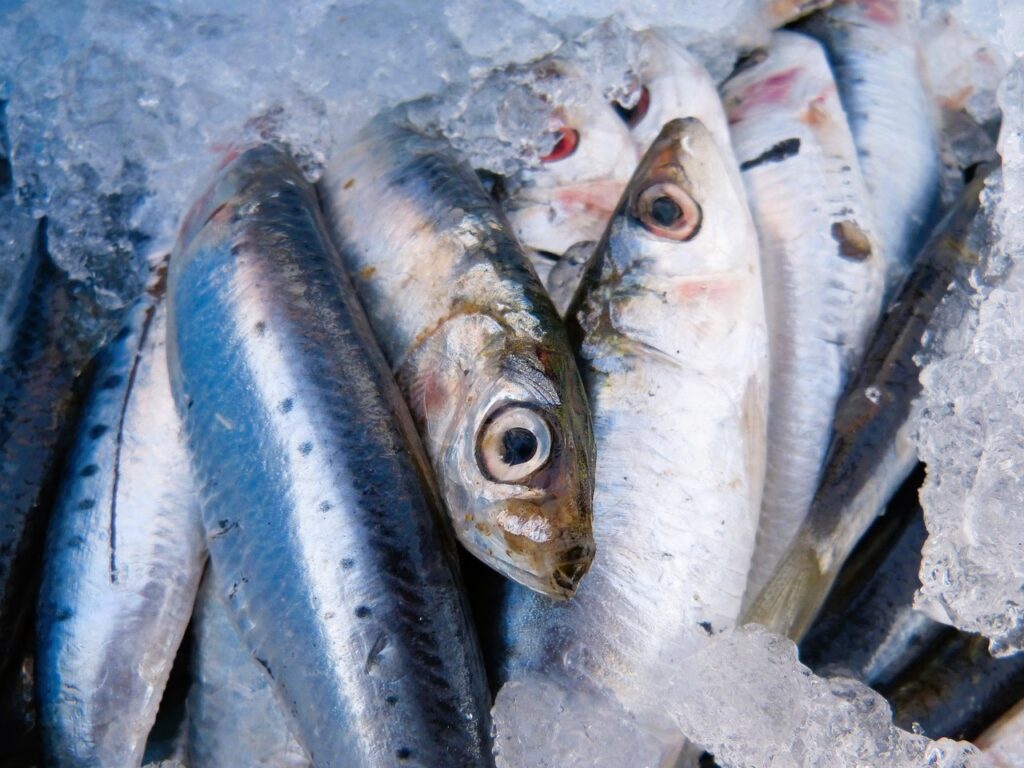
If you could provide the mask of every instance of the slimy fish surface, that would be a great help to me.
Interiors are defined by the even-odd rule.
[[[193,676],[188,698],[188,763],[191,768],[313,768],[308,756],[294,735],[297,729],[279,697],[266,671],[252,656],[231,619],[212,571],[208,570],[199,591],[194,622]]]
[[[413,412],[446,502],[452,526],[462,544],[490,567],[531,588],[563,599],[572,595],[594,557],[591,517],[593,486],[593,437],[586,397],[562,323],[506,222],[473,173],[444,141],[416,134],[384,116],[371,122],[359,139],[333,160],[323,181],[338,246],[375,333]]]
[[[250,652],[263,666],[297,725],[299,740],[316,766],[491,766],[487,690],[479,651],[457,571],[454,543],[446,536],[426,461],[409,414],[329,238],[314,191],[288,156],[265,145],[232,158],[195,204],[182,227],[170,265],[168,358],[176,405],[185,422],[213,567],[229,612]]]
[[[102,356],[50,525],[37,621],[37,688],[45,753],[50,765],[139,766],[176,651],[188,624],[206,552],[189,459],[170,388],[165,350],[166,316],[162,284],[156,284],[129,312],[123,327]]]
[[[919,49],[908,17],[916,12],[916,5],[908,0],[840,0],[825,11],[808,19],[806,30],[826,43],[844,109],[847,113],[872,206],[877,239],[887,258],[887,291],[890,296],[908,272],[933,220],[933,211],[939,195],[941,165],[931,98],[922,80]]]
[[[72,433],[77,402],[76,381],[89,355],[71,331],[72,287],[66,275],[52,262],[45,248],[45,219],[28,232],[26,241],[16,245],[30,251],[19,279],[4,289],[16,289],[2,301],[7,314],[0,322],[0,424],[0,550],[0,679],[20,660],[26,627],[32,622],[39,579],[39,562],[50,508],[58,483],[62,454]]]
[[[922,349],[922,339],[934,312],[951,287],[966,280],[978,257],[967,238],[976,213],[986,172],[982,168],[965,190],[958,204],[937,227],[872,338],[861,365],[836,409],[833,435],[820,485],[806,518],[791,547],[745,614],[745,621],[754,622],[799,641],[813,621],[850,552],[918,462],[909,431],[912,402],[922,390],[914,357]]]
[[[505,680],[539,672],[552,679],[582,675],[640,717],[663,721],[662,682],[701,636],[732,626],[738,616],[755,537],[764,467],[767,343],[756,234],[741,190],[734,185],[713,137],[697,119],[670,121],[642,161],[589,267],[572,309],[573,332],[594,412],[598,462],[594,528],[600,554],[574,600],[558,604],[509,584],[501,622]]]
[[[799,34],[776,32],[767,51],[754,56],[723,85],[723,97],[751,209],[760,236],[766,308],[771,339],[771,395],[768,431],[768,465],[758,536],[747,601],[757,594],[796,535],[813,497],[831,436],[834,408],[851,371],[858,363],[881,309],[885,264],[873,235],[867,193],[857,166],[856,152],[821,45]]]

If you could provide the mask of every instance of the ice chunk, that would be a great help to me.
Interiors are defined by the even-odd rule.
[[[883,765],[899,768],[981,766],[985,764],[979,752],[969,744],[947,740],[934,741],[896,728],[884,698],[851,678],[819,678],[798,662],[795,644],[754,625],[707,637],[664,683],[658,693],[667,713],[693,742],[713,753],[718,764],[728,767],[785,767],[828,766],[838,768]],[[581,684],[532,677],[508,682],[499,693],[493,710],[499,766],[657,765],[665,746],[655,735],[644,731],[645,720],[639,720],[615,703]]]
[[[984,257],[974,281],[976,291],[952,296],[936,319],[936,329],[929,343],[929,361],[920,375],[924,388],[916,434],[920,457],[928,466],[928,476],[920,494],[930,536],[925,543],[915,606],[937,620],[989,637],[991,653],[998,655],[1024,650],[1024,452],[1019,441],[1024,427],[1024,325],[1024,270],[1019,263],[1024,242],[1024,62],[1019,59],[999,88],[1003,119],[998,148],[1003,161],[1002,174],[990,182],[984,205],[987,242],[978,242]]]

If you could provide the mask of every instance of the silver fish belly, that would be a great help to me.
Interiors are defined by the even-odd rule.
[[[208,568],[198,595],[194,620],[195,644],[192,661],[193,675],[188,697],[188,764],[193,768],[309,768],[313,765],[294,735],[297,728],[277,696],[272,680],[249,652],[231,619],[212,570]]]
[[[771,339],[771,394],[768,423],[768,465],[758,537],[747,600],[756,596],[791,542],[807,512],[817,486],[830,437],[835,406],[851,370],[856,366],[881,310],[885,265],[874,236],[866,189],[858,169],[856,152],[824,53],[817,42],[800,34],[775,32],[770,48],[757,62],[734,75],[722,88],[752,213],[760,235],[765,295]]]
[[[732,626],[738,615],[754,542],[764,469],[767,344],[756,235],[740,189],[733,184],[710,133],[695,118],[669,122],[643,160],[587,271],[572,311],[581,363],[594,411],[598,461],[594,532],[600,549],[591,573],[572,602],[558,604],[510,585],[501,617],[504,681],[537,672],[548,678],[584,676],[601,689],[610,690],[623,706],[649,721],[663,719],[665,678],[702,636]]]
[[[842,102],[848,116],[866,186],[870,195],[878,240],[887,258],[887,291],[890,295],[897,289],[928,232],[939,197],[941,168],[934,107],[922,78],[919,52],[907,16],[916,12],[916,5],[906,0],[842,0],[809,21],[806,29],[827,44]]]
[[[332,161],[323,182],[337,244],[382,347],[416,419],[460,542],[487,565],[531,588],[562,598],[571,596],[592,561],[593,438],[586,398],[562,323],[504,219],[471,170],[455,157],[447,142],[413,133],[385,115],[372,122],[355,142]]]
[[[37,688],[44,747],[50,765],[105,766],[139,766],[178,645],[187,627],[206,552],[187,452],[171,393],[165,353],[166,314],[162,296],[147,295],[131,310],[122,329],[105,352],[80,427],[49,532],[37,620]]]
[[[453,543],[445,536],[429,471],[411,420],[328,237],[314,191],[289,157],[267,145],[246,151],[224,167],[187,217],[171,260],[169,279],[169,361],[176,404],[185,422],[202,505],[210,556],[231,615],[250,651],[265,668],[298,726],[300,740],[317,766],[490,766],[488,700],[481,659],[458,576]]]

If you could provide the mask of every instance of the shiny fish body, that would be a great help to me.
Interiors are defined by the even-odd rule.
[[[78,401],[76,380],[89,354],[69,330],[73,291],[66,276],[51,260],[45,249],[45,222],[38,222],[30,241],[19,245],[31,251],[19,285],[24,292],[17,300],[4,301],[10,315],[3,319],[6,350],[0,358],[0,499],[4,499],[0,509],[0,678],[21,660],[25,630],[32,620],[39,575],[38,565],[62,457],[72,431]]]
[[[826,43],[858,153],[861,168],[871,198],[878,240],[887,258],[887,290],[890,295],[899,287],[926,235],[940,191],[940,156],[930,97],[922,80],[918,48],[907,17],[914,12],[910,0],[841,0],[826,11],[809,19],[807,30]]]
[[[867,194],[857,167],[856,153],[824,54],[816,42],[799,34],[775,32],[768,52],[725,82],[723,94],[732,129],[732,137],[761,243],[765,296],[771,340],[771,399],[769,409],[768,465],[758,537],[747,600],[758,593],[796,534],[813,498],[831,433],[834,408],[852,368],[858,364],[869,335],[881,311],[885,265],[872,233]]]
[[[232,622],[211,570],[207,570],[196,603],[191,683],[188,699],[188,765],[192,768],[310,768],[312,764],[294,734],[296,728],[274,689],[272,680],[250,653]]]
[[[913,609],[913,596],[919,585],[918,573],[921,560],[921,548],[927,535],[920,506],[913,504],[911,509],[892,508],[880,518],[845,565],[819,617],[800,645],[800,661],[821,674],[853,677],[875,688],[889,683],[951,629]]]
[[[849,553],[917,463],[916,450],[908,432],[912,403],[922,390],[914,357],[922,350],[922,340],[932,315],[952,285],[965,280],[979,258],[967,240],[977,209],[986,171],[982,168],[964,191],[956,207],[941,222],[915,262],[915,266],[873,336],[860,367],[835,411],[834,432],[820,485],[806,519],[789,550],[744,617],[798,641],[811,625]]]
[[[557,105],[553,110],[551,120],[559,132],[575,132],[576,148],[562,158],[556,150],[537,166],[524,169],[507,180],[503,205],[517,237],[526,248],[560,257],[576,243],[598,241],[639,159],[627,127],[596,88],[590,87],[588,98],[578,102]],[[548,64],[552,77],[580,80],[586,76],[563,61]]]
[[[102,357],[50,526],[37,620],[37,687],[45,753],[51,765],[105,766],[139,766],[176,651],[189,621],[205,554],[205,543],[181,426],[171,394],[166,359],[166,314],[162,296],[147,295],[130,310],[125,325]]]
[[[265,668],[299,727],[299,738],[316,766],[490,766],[487,686],[454,559],[454,545],[444,534],[427,465],[408,413],[328,237],[314,191],[288,157],[266,145],[245,152],[228,163],[192,209],[181,230],[169,272],[169,362],[176,405],[185,422],[206,527],[211,567],[216,571],[226,604],[250,651]]]
[[[573,309],[578,352],[594,411],[598,464],[594,523],[599,552],[591,573],[572,602],[558,604],[510,585],[503,608],[504,681],[541,671],[546,677],[584,675],[650,723],[661,719],[664,680],[700,637],[729,627],[737,618],[753,548],[764,468],[767,343],[756,234],[740,190],[733,185],[712,137],[697,119],[671,121],[643,160],[586,274]],[[692,201],[687,217],[700,210],[698,230],[683,242],[648,231],[640,211],[658,192]]]
[[[323,182],[339,249],[382,347],[416,419],[458,539],[475,556],[504,575],[555,597],[570,597],[592,561],[593,438],[586,398],[562,323],[503,218],[470,169],[456,159],[448,143],[413,133],[385,116],[374,120],[354,143],[331,163]]]

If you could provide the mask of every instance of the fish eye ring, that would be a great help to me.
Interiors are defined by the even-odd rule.
[[[546,465],[552,456],[553,440],[552,430],[548,422],[535,408],[521,404],[511,404],[499,408],[486,419],[480,431],[477,446],[477,460],[481,469],[488,478],[495,482],[514,484],[521,483]]]
[[[657,236],[680,241],[690,240],[699,232],[702,221],[702,209],[690,195],[677,185],[665,182],[657,182],[648,186],[636,196],[632,214],[648,231]]]

